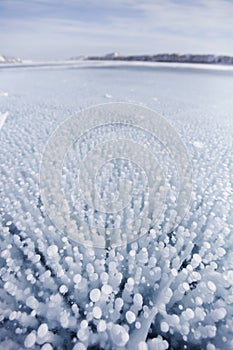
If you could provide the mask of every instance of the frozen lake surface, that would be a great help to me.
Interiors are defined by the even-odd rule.
[[[117,349],[159,350],[166,349],[233,349],[233,165],[233,72],[185,68],[118,66],[110,67],[39,69],[0,69],[1,207],[0,305],[0,348],[16,350],[28,348],[48,350],[53,349]],[[166,118],[178,133],[188,150],[193,166],[193,188],[189,212],[177,229],[168,236],[163,231],[150,228],[143,238],[123,248],[113,249],[107,252],[80,246],[59,234],[46,215],[40,198],[39,177],[40,164],[45,144],[58,125],[82,109],[93,105],[108,102],[123,102],[134,103],[154,109]]]

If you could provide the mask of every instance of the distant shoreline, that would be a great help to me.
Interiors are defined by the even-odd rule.
[[[184,69],[216,71],[233,71],[233,65],[197,63],[164,62],[142,61],[109,60],[105,59],[97,60],[82,59],[76,60],[72,60],[58,61],[41,61],[33,62],[9,63],[4,63],[0,64],[0,71],[10,69],[14,70],[29,69],[69,69],[102,68],[130,68],[167,69]]]
[[[205,55],[183,54],[182,55],[176,54],[167,54],[145,55],[132,55],[122,56],[117,53],[113,53],[103,56],[90,56],[83,59],[90,60],[100,61],[105,60],[117,61],[138,62],[148,62],[171,63],[181,63],[202,64],[208,64],[233,65],[233,57],[224,55]]]
[[[204,65],[227,66],[233,66],[233,56],[222,55],[204,54],[179,54],[175,53],[171,54],[164,53],[160,54],[146,55],[121,55],[117,52],[113,52],[102,56],[78,56],[63,60],[58,59],[54,59],[49,61],[43,61],[23,60],[19,58],[8,57],[0,54],[0,65],[1,69],[4,65],[6,67],[13,66],[19,67],[40,66],[45,66],[71,64],[77,64],[77,61],[80,65],[84,64],[80,62],[123,62],[128,63],[132,62],[137,63],[148,63],[175,64],[179,64]]]

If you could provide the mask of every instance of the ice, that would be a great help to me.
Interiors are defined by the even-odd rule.
[[[41,350],[53,350],[53,348],[51,344],[47,343],[45,343],[41,348]]]
[[[215,292],[216,291],[216,287],[214,283],[212,281],[208,281],[207,284],[208,287],[211,292]]]
[[[183,314],[181,314],[184,320],[188,321],[194,318],[194,314],[195,315],[192,309],[191,308],[187,308],[186,310],[181,313]]]
[[[73,279],[74,283],[79,284],[81,282],[82,278],[83,277],[79,274],[75,274],[77,275],[74,275]]]
[[[149,350],[164,350],[168,349],[168,345],[167,341],[162,339],[161,337],[156,337],[158,338],[155,338],[148,342],[149,344]]]
[[[100,290],[96,288],[94,289],[90,292],[90,297],[91,301],[95,302],[99,301],[101,294]]]
[[[68,291],[68,289],[66,285],[61,285],[59,289],[59,290],[61,294],[66,294]]]
[[[35,344],[36,340],[36,337],[35,332],[30,332],[32,333],[28,334],[26,338],[25,337],[24,346],[27,348],[33,348]]]
[[[113,325],[111,329],[111,337],[114,344],[115,345],[121,347],[125,346],[127,343],[129,339],[129,336],[124,327],[123,327],[119,325]]]
[[[112,293],[112,287],[110,285],[106,284],[104,284],[101,289],[101,290],[104,294],[108,295]]]
[[[47,350],[54,349],[102,349],[143,350],[193,348],[202,350],[233,349],[232,298],[233,277],[232,246],[233,242],[232,195],[233,172],[232,143],[232,74],[205,72],[178,71],[134,69],[121,71],[104,68],[90,71],[77,70],[37,71],[6,71],[1,77],[1,85],[12,91],[7,98],[1,97],[1,115],[9,111],[9,117],[4,119],[1,130],[1,185],[0,314],[1,327],[0,338],[0,347],[18,349],[30,348]],[[68,235],[62,233],[50,222],[40,196],[39,171],[44,147],[50,136],[60,123],[80,109],[95,104],[106,103],[105,91],[110,91],[114,99],[122,101],[132,100],[131,86],[134,86],[134,102],[154,107],[153,95],[157,97],[156,107],[170,122],[181,136],[189,152],[193,165],[193,186],[189,211],[180,225],[172,232],[166,231],[166,224],[174,215],[169,205],[175,202],[173,190],[167,197],[167,205],[158,224],[152,227],[148,217],[138,219],[135,225],[135,241],[121,247],[102,249],[90,248],[73,242]],[[83,140],[83,150],[90,142],[90,147],[96,146],[89,133]],[[110,139],[114,130],[109,133],[99,129],[99,140]],[[82,224],[82,234],[90,237],[92,233],[90,226]],[[67,94],[62,90],[58,80],[69,80]],[[64,162],[64,179],[75,169]],[[157,153],[161,166],[168,166],[159,147]],[[175,191],[179,186],[167,171]],[[120,219],[129,221],[133,211],[129,212]],[[101,174],[108,177],[111,167],[107,167]],[[124,176],[128,176],[130,168],[125,163]],[[137,238],[138,232],[143,232],[145,237]],[[100,181],[97,186],[104,186],[107,181]],[[131,178],[139,178],[135,170]],[[94,78],[87,81],[87,72]],[[122,228],[122,235],[129,232]],[[144,80],[149,84],[137,84]],[[87,83],[88,92],[82,86]],[[113,191],[112,184],[110,190],[112,199]],[[108,192],[106,187],[103,192],[107,196]],[[135,207],[140,208],[139,203],[135,203]],[[99,232],[95,231],[98,240]]]
[[[88,329],[82,329],[82,328],[78,330],[77,335],[77,336],[81,341],[86,342],[88,340],[89,334]]]
[[[26,300],[26,305],[32,309],[37,309],[39,305],[39,303],[37,299],[33,296],[29,296]]]
[[[140,310],[143,304],[143,298],[141,294],[137,293],[134,295],[133,301],[136,307]]]
[[[104,320],[100,320],[97,326],[98,333],[99,332],[105,332],[106,328],[107,328],[106,321]]]
[[[142,341],[140,343],[139,341],[138,348],[137,350],[148,350],[148,346],[146,342]]]
[[[169,326],[167,322],[161,322],[161,331],[165,333],[168,332],[169,328]]]
[[[101,318],[102,314],[101,308],[97,306],[96,305],[93,309],[93,314],[94,318],[99,319]]]
[[[46,323],[44,323],[40,325],[37,331],[37,334],[39,338],[43,338],[47,335],[48,331],[48,327]]]
[[[131,324],[135,322],[136,318],[135,314],[131,311],[127,311],[126,314],[126,318],[128,323]]]
[[[82,343],[79,343],[75,344],[75,345],[72,350],[86,350],[87,349],[85,345]]]
[[[226,309],[224,308],[220,308],[213,310],[211,313],[211,315],[214,321],[216,321],[216,322],[222,319],[224,319],[227,313]]]
[[[47,248],[47,253],[49,257],[55,257],[57,255],[58,251],[58,247],[56,245],[52,245]]]
[[[65,310],[61,312],[60,317],[60,321],[61,325],[63,328],[67,328],[69,324],[69,313]]]
[[[207,350],[216,350],[216,346],[215,348],[214,344],[208,343],[207,346]]]

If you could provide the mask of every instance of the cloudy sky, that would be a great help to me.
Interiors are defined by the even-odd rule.
[[[164,52],[233,54],[233,0],[0,0],[0,53],[25,58],[39,59],[68,58],[72,56],[82,55],[101,54],[117,51],[123,54],[158,53]]]

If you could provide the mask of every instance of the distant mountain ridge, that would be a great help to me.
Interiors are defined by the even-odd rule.
[[[220,55],[202,54],[179,54],[175,53],[171,54],[166,54],[144,55],[134,55],[122,56],[118,53],[112,53],[102,56],[90,56],[85,59],[90,60],[103,60],[126,61],[132,61],[155,62],[160,62],[183,63],[199,63],[212,64],[216,64],[233,65],[233,57],[231,56]]]

